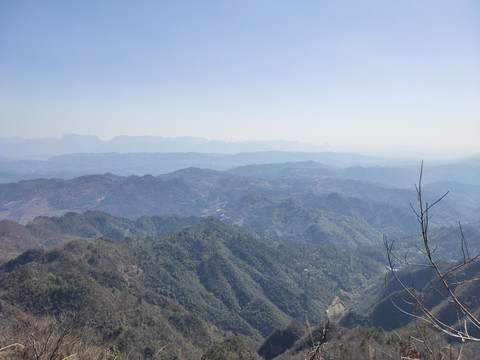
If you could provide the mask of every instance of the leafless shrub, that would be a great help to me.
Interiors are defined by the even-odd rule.
[[[415,186],[417,197],[417,207],[411,206],[420,226],[422,238],[421,244],[416,247],[423,257],[423,262],[412,261],[407,252],[400,257],[394,250],[394,241],[388,241],[385,235],[383,240],[387,255],[390,272],[403,291],[399,297],[403,305],[391,297],[394,306],[400,311],[413,317],[418,336],[412,338],[421,344],[433,358],[442,358],[437,350],[432,348],[426,327],[430,327],[451,338],[460,340],[462,342],[480,342],[480,338],[471,334],[468,328],[475,328],[480,330],[480,321],[459,294],[464,287],[480,281],[479,277],[465,278],[460,273],[466,270],[476,262],[480,261],[480,254],[471,256],[460,224],[459,227],[460,244],[463,255],[462,259],[446,268],[442,267],[435,258],[436,247],[433,247],[429,238],[429,221],[431,217],[430,210],[447,196],[448,192],[430,204],[424,201],[422,189],[423,161],[422,163],[418,185]],[[413,285],[408,285],[399,275],[398,268],[427,268],[432,270],[435,275],[436,281],[432,283],[432,290],[436,295],[444,297],[449,303],[455,307],[457,314],[457,320],[455,324],[442,320],[433,307],[428,305],[421,292],[417,291]],[[410,346],[406,348],[404,343],[405,358],[412,358],[413,351],[418,355],[417,350]],[[456,358],[461,359],[461,352]]]

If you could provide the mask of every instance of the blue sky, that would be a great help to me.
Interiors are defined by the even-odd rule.
[[[0,0],[0,137],[57,137],[72,133],[97,135],[105,140],[120,135],[194,136],[230,141],[259,140],[292,140],[321,144],[361,146],[396,146],[412,148],[480,148],[480,1],[357,0],[303,1],[266,0],[210,1],[132,1]]]

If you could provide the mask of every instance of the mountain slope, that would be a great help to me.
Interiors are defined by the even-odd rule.
[[[23,226],[9,220],[2,220],[0,223],[0,264],[16,256],[29,249],[42,247],[41,243],[38,240],[30,231]]]
[[[308,314],[310,321],[315,322],[323,318],[325,311],[336,295],[340,293],[346,305],[379,270],[379,264],[363,256],[327,247],[292,243],[275,247],[268,246],[240,229],[220,222],[212,218],[206,218],[195,226],[160,237],[87,240],[79,240],[68,243],[63,250],[30,250],[0,267],[0,296],[3,308],[15,307],[36,317],[70,311],[81,312],[97,345],[114,344],[122,351],[140,355],[146,348],[155,349],[168,345],[164,356],[188,359],[198,358],[203,350],[227,336],[236,333],[259,341],[276,328],[286,326],[292,318],[302,319]]]
[[[414,191],[394,188],[385,185],[351,180],[335,175],[329,175],[324,166],[300,163],[274,166],[283,176],[269,166],[257,166],[250,177],[229,172],[223,172],[190,168],[157,177],[147,176],[122,177],[110,174],[84,176],[70,180],[42,179],[0,185],[0,219],[8,219],[24,224],[40,215],[56,216],[71,212],[84,212],[90,210],[104,211],[113,215],[136,219],[143,216],[174,214],[185,216],[205,216],[228,217],[238,223],[242,222],[242,211],[248,212],[246,198],[261,194],[269,205],[279,205],[290,199],[298,202],[309,211],[315,209],[334,213],[352,218],[354,222],[362,222],[381,231],[392,233],[412,231],[414,222],[409,203],[416,201]],[[477,194],[480,188],[471,184],[465,192],[459,183],[448,183],[452,185],[452,195],[446,197],[432,222],[431,226],[451,226],[460,219],[464,222],[478,221],[478,211],[480,207]],[[430,193],[426,187],[425,195],[429,201],[438,198],[448,187],[441,192],[442,184],[432,184]],[[258,200],[252,205],[257,208],[265,207]],[[282,211],[271,207],[271,211]],[[270,170],[276,175],[270,176]],[[239,208],[244,208],[239,212],[235,211]]]
[[[227,212],[233,222],[261,234],[273,238],[307,241],[325,245],[329,244],[348,249],[363,245],[374,245],[381,237],[381,233],[371,227],[360,218],[355,219],[343,215],[305,207],[291,198],[277,204],[265,202],[261,196],[253,197],[249,196],[242,201],[239,206]]]
[[[101,237],[120,239],[135,237],[160,236],[173,232],[194,224],[198,222],[200,218],[171,215],[148,217],[143,217],[135,221],[124,218],[118,218],[103,212],[93,211],[88,211],[82,214],[70,212],[60,217],[38,217],[24,226],[18,224],[8,220],[0,220],[0,263],[4,262],[31,248],[48,249],[60,246],[73,239],[95,239]]]

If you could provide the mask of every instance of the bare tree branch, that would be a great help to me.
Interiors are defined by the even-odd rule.
[[[480,329],[480,322],[460,299],[455,292],[459,286],[479,281],[480,278],[465,279],[457,280],[455,274],[470,264],[480,260],[480,254],[471,258],[465,237],[460,222],[459,227],[461,238],[462,260],[443,271],[434,258],[437,247],[432,249],[428,231],[429,230],[430,210],[448,195],[448,191],[430,204],[424,201],[422,191],[423,163],[422,161],[418,185],[415,185],[417,196],[417,207],[410,205],[419,223],[422,237],[422,245],[416,248],[427,258],[427,263],[415,263],[408,261],[408,250],[402,259],[394,253],[393,241],[389,242],[384,235],[383,242],[386,250],[389,269],[395,280],[411,301],[406,301],[400,296],[401,300],[408,304],[413,304],[413,310],[407,311],[396,304],[392,297],[390,297],[394,306],[402,312],[413,317],[417,326],[419,320],[439,331],[451,337],[466,341],[480,342],[480,338],[468,334],[468,323]],[[439,284],[439,288],[434,287],[442,296],[447,298],[449,302],[455,306],[458,312],[459,325],[449,325],[442,321],[431,309],[427,307],[420,294],[413,287],[408,287],[398,275],[398,270],[396,266],[396,262],[406,265],[433,269]],[[425,344],[425,338],[421,337],[418,341]]]

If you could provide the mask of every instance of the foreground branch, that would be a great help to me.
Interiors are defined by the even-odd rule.
[[[480,259],[480,254],[471,258],[468,247],[460,224],[461,244],[463,259],[445,270],[441,269],[434,258],[435,249],[431,248],[428,230],[429,230],[430,210],[446,196],[448,192],[430,204],[424,201],[422,191],[423,161],[422,163],[418,186],[415,186],[417,197],[417,207],[411,206],[419,223],[422,236],[422,244],[419,248],[420,252],[426,257],[426,263],[413,263],[408,260],[407,254],[402,258],[396,255],[393,248],[394,242],[390,241],[384,236],[383,240],[387,255],[390,272],[410,301],[403,300],[414,310],[407,311],[393,301],[394,306],[401,311],[417,320],[421,320],[435,329],[451,337],[465,341],[480,342],[480,338],[471,335],[468,330],[469,325],[480,329],[480,322],[460,299],[456,292],[459,286],[480,280],[479,278],[465,279],[460,281],[456,280],[454,275]],[[407,286],[398,274],[397,263],[409,266],[419,266],[433,269],[436,278],[439,284],[439,289],[435,288],[440,293],[444,292],[450,304],[456,307],[459,315],[457,325],[450,325],[441,320],[425,303],[420,294],[415,290],[414,286]]]

